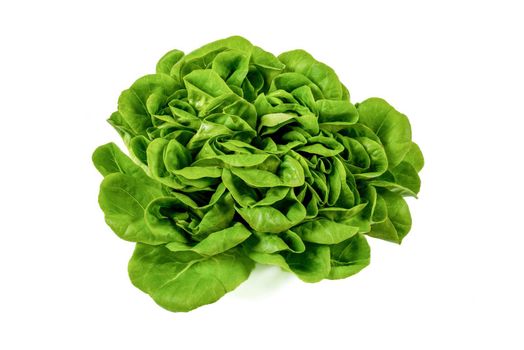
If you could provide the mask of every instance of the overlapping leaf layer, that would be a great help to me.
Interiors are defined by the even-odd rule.
[[[99,201],[107,223],[120,238],[138,243],[129,265],[129,274],[133,283],[165,308],[174,311],[187,311],[215,301],[247,279],[255,263],[278,265],[307,282],[345,278],[358,272],[369,263],[370,251],[365,235],[400,243],[411,228],[411,216],[403,196],[416,196],[421,186],[418,174],[424,163],[418,145],[412,143],[409,120],[382,99],[372,98],[356,104],[351,104],[348,91],[331,68],[301,50],[290,51],[276,57],[240,37],[231,37],[208,44],[186,55],[177,50],[169,52],[157,62],[156,73],[142,77],[120,95],[117,111],[108,120],[122,137],[129,151],[130,158],[112,143],[98,147],[93,156],[94,164],[104,177],[100,188]]]

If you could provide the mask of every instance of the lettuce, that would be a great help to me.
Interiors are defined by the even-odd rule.
[[[99,203],[108,225],[122,239],[137,243],[129,265],[129,276],[134,285],[151,296],[160,306],[172,311],[187,311],[214,302],[246,280],[256,263],[276,265],[307,282],[345,278],[358,272],[370,263],[370,249],[365,236],[400,243],[411,228],[411,215],[403,196],[417,196],[420,188],[419,172],[424,162],[420,148],[412,141],[409,119],[382,99],[372,98],[356,104],[351,103],[348,91],[331,68],[301,50],[286,52],[277,57],[240,37],[229,37],[206,45],[186,55],[178,50],[169,51],[157,64],[156,73],[142,77],[120,95],[117,109],[108,120],[122,138],[129,152],[129,157],[112,142],[97,148],[92,160],[104,178],[100,186]]]

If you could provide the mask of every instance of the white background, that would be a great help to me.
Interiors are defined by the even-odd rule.
[[[524,307],[523,171],[524,26],[518,1],[412,1],[296,1],[183,1],[159,2],[4,1],[0,4],[1,188],[0,313],[1,349],[280,349],[284,348],[417,349],[523,349]],[[96,201],[100,177],[89,160],[93,149],[103,143],[119,139],[105,120],[115,108],[119,93],[140,76],[154,71],[156,60],[173,47],[189,52],[205,43],[236,33],[275,54],[300,47],[332,66],[349,88],[354,102],[380,95],[411,118],[414,140],[420,144],[426,159],[420,200],[409,201],[414,222],[412,231],[401,246],[370,239],[373,263],[359,274],[346,280],[307,284],[274,268],[257,269],[246,283],[216,303],[185,314],[169,313],[129,283],[126,266],[134,246],[117,238],[105,224]]]

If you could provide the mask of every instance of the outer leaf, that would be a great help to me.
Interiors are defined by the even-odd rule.
[[[317,282],[327,277],[330,272],[330,256],[329,247],[324,245],[319,245],[309,244],[303,253],[298,254],[290,253],[286,255],[286,261],[292,271],[302,280],[310,283]]]
[[[264,50],[259,47],[255,46],[252,52],[252,63],[258,67],[267,70],[280,71],[284,69],[285,65],[277,58],[272,54]]]
[[[414,169],[418,172],[420,172],[424,165],[424,159],[421,151],[419,147],[416,143],[412,142],[411,146],[408,152],[404,158],[403,161],[404,161],[412,165]]]
[[[170,74],[170,72],[172,68],[184,55],[185,54],[181,51],[176,49],[174,49],[165,54],[159,61],[156,66],[156,73]]]
[[[152,246],[138,243],[129,264],[129,275],[134,285],[151,296],[159,305],[171,311],[178,312],[186,312],[201,306],[215,302],[228,292],[234,289],[247,279],[254,265],[252,261],[238,251],[232,250],[211,257],[185,262],[177,260],[176,254],[162,246]]]
[[[92,159],[95,166],[100,173],[105,176],[115,173],[120,173],[129,175],[151,186],[160,188],[160,186],[152,181],[138,165],[136,164],[113,143],[108,143],[97,148],[93,154]]]
[[[411,228],[412,221],[408,206],[404,199],[399,194],[388,191],[381,191],[380,195],[385,201],[387,209],[387,219],[382,222],[371,226],[371,230],[367,235],[400,244]]]
[[[370,248],[365,237],[361,234],[357,234],[349,239],[334,245],[330,246],[331,267],[328,279],[340,279],[348,277],[357,273],[369,264],[370,260]]]
[[[227,84],[236,86],[240,86],[248,74],[249,68],[249,54],[236,50],[228,50],[230,51],[225,51],[218,54],[213,61],[212,67]]]
[[[132,157],[140,164],[145,168],[147,167],[147,148],[150,142],[148,138],[142,135],[134,136],[128,143],[128,147],[130,152],[131,157]]]
[[[407,154],[411,146],[411,127],[409,121],[406,116],[397,111],[383,99],[375,98],[370,98],[357,105],[357,109],[359,113],[359,121],[375,132],[384,146],[389,162],[390,169],[397,166]]]
[[[403,161],[396,167],[390,170],[394,178],[396,183],[397,183],[403,187],[407,188],[414,193],[418,193],[420,189],[420,179],[415,168],[411,164],[406,161]]]
[[[124,119],[121,114],[117,111],[113,113],[110,116],[107,120],[108,123],[115,128],[126,144],[128,143],[131,138],[134,133],[134,132],[131,127]]]
[[[145,209],[149,203],[162,195],[161,190],[143,183],[131,176],[119,173],[114,173],[105,177],[100,187],[99,202],[100,206],[104,213],[106,222],[117,235],[124,240],[153,244],[157,244],[164,243],[179,239],[179,235],[172,232],[157,232],[153,233],[146,224],[144,218]]]
[[[175,64],[171,70],[171,75],[180,79],[193,70],[206,68],[211,65],[214,58],[220,53],[229,49],[233,49],[248,52],[252,51],[252,44],[247,40],[238,36],[234,36],[223,39],[207,44],[196,50],[195,50],[188,54]]]
[[[419,192],[421,183],[417,172],[411,164],[403,160],[399,165],[385,173],[385,174],[371,181],[370,184],[377,187],[381,187],[400,194],[404,196],[410,196],[417,197],[417,193]]]
[[[277,57],[286,65],[286,70],[296,72],[302,74],[307,77],[319,87],[320,87],[325,98],[332,99],[341,99],[343,95],[343,90],[342,85],[333,69],[322,63],[317,61],[308,53],[302,50],[294,50],[283,53]]]
[[[118,111],[125,122],[132,130],[135,134],[146,134],[146,129],[152,126],[151,115],[156,113],[162,103],[166,101],[167,97],[173,93],[179,86],[177,82],[166,74],[154,74],[145,76],[139,79],[128,89],[122,92],[118,101]]]
[[[309,244],[302,253],[286,253],[282,255],[277,253],[272,254],[256,252],[254,251],[249,252],[249,257],[254,261],[261,264],[280,266],[283,270],[293,272],[303,281],[311,283],[317,282],[325,278],[329,275],[331,267],[330,264],[330,254],[328,246]]]

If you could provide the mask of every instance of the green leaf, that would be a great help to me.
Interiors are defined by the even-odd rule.
[[[237,207],[236,210],[245,221],[256,231],[262,232],[277,233],[283,232],[304,220],[306,213],[305,207],[297,200],[292,191],[291,190],[286,198],[271,205],[264,205],[248,208]]]
[[[221,39],[205,45],[200,48],[189,53],[175,64],[171,70],[170,75],[181,79],[190,72],[199,69],[203,69],[210,68],[211,65],[216,56],[221,52],[231,49],[247,52],[251,52],[253,48],[252,44],[247,40],[238,36],[232,36],[232,37]]]
[[[419,147],[416,143],[412,142],[408,152],[407,151],[406,155],[403,160],[404,161],[412,165],[414,169],[418,172],[420,172],[424,165],[424,159],[421,151]]]
[[[173,242],[166,244],[166,248],[174,252],[186,252],[190,251],[198,254],[202,256],[212,256],[226,251],[238,245],[247,239],[252,234],[242,223],[236,223],[235,225],[210,234],[203,240],[193,245],[181,242]]]
[[[329,275],[327,278],[332,279],[339,279],[346,278],[360,271],[370,263],[370,248],[365,237],[361,234],[357,234],[349,239],[329,247],[330,251],[331,267]]]
[[[350,157],[347,161],[348,168],[353,172],[356,179],[370,179],[375,178],[383,174],[388,168],[388,161],[386,153],[383,146],[379,143],[369,138],[363,137],[350,138],[344,137],[340,139],[345,146]]]
[[[250,250],[256,252],[270,254],[283,251],[289,251],[295,253],[300,253],[304,252],[306,248],[304,243],[298,235],[292,231],[289,230],[279,234],[257,232],[255,231],[250,243]]]
[[[93,153],[92,160],[96,168],[104,177],[114,173],[120,173],[129,175],[146,183],[152,186],[160,187],[155,183],[145,174],[141,167],[136,164],[113,143],[108,143],[97,148]]]
[[[294,253],[288,253],[286,257],[286,261],[292,271],[303,281],[311,283],[317,282],[328,277],[331,268],[330,265],[330,255],[329,246],[321,245],[309,244],[303,253],[296,254]]]
[[[189,220],[188,207],[182,202],[179,199],[171,197],[159,197],[149,202],[145,208],[143,216],[147,227],[146,231],[150,231],[153,235],[160,236],[168,236],[169,238],[164,242],[187,242],[188,240],[184,232],[183,227],[189,225]]]
[[[359,115],[359,121],[371,129],[379,138],[384,146],[388,159],[390,168],[397,166],[406,155],[411,147],[411,127],[409,121],[405,115],[398,112],[383,99],[375,98],[370,98],[361,103],[357,104],[357,108]]]
[[[232,168],[231,172],[240,178],[251,187],[274,187],[278,186],[295,187],[303,185],[305,180],[303,168],[298,161],[291,157],[286,155],[279,167],[276,174],[265,170],[253,168]]]
[[[279,60],[286,65],[286,71],[296,72],[302,74],[308,78],[320,88],[324,97],[328,99],[342,99],[343,95],[343,90],[342,85],[333,69],[322,63],[314,59],[310,54],[303,50],[294,50],[283,53],[278,56]]]
[[[309,221],[292,228],[292,230],[298,234],[304,241],[321,244],[334,244],[339,243],[355,235],[358,231],[358,227],[349,226],[326,219],[321,218],[313,221]]]
[[[162,196],[161,190],[155,187],[149,186],[141,182],[132,176],[120,173],[114,173],[105,177],[100,187],[99,204],[105,215],[106,222],[117,235],[121,238],[128,241],[139,242],[150,244],[159,244],[168,242],[179,239],[179,234],[175,232],[165,231],[160,231],[152,232],[146,224],[144,219],[145,213],[145,208],[154,200]]]
[[[276,57],[272,54],[254,45],[252,53],[252,63],[256,66],[267,70],[280,71],[284,69],[285,65]]]
[[[203,70],[195,70],[184,77],[184,83],[188,93],[188,101],[195,109],[199,110],[201,109],[214,98],[226,94],[232,93],[232,90],[228,86],[216,72],[212,70]]]
[[[246,184],[243,180],[236,176],[232,174],[229,169],[224,169],[222,173],[222,180],[224,184],[238,204],[243,207],[247,207],[252,205],[256,203],[257,199],[257,195],[255,190]]]
[[[121,114],[117,111],[113,113],[112,113],[110,117],[106,120],[118,133],[122,138],[126,144],[131,138],[133,134],[134,136],[134,132],[131,127],[124,119]]]
[[[344,150],[344,146],[335,140],[331,138],[322,136],[316,136],[308,139],[308,145],[296,149],[301,152],[305,152],[322,156],[327,157],[331,157],[336,155],[340,153]]]
[[[316,108],[318,109],[319,117],[319,124],[322,129],[333,132],[336,132],[356,123],[359,117],[357,110],[354,105],[347,100],[330,100],[325,99],[316,101]]]
[[[403,161],[398,165],[384,174],[384,175],[377,178],[370,182],[370,184],[377,187],[381,187],[400,194],[404,196],[411,196],[416,197],[420,189],[421,182],[416,170],[414,168],[410,163]]]
[[[165,185],[178,189],[184,188],[183,184],[178,181],[176,177],[169,172],[166,166],[165,159],[165,151],[171,141],[162,138],[158,138],[149,143],[146,153],[147,155],[147,161],[149,173],[153,178]]]
[[[162,246],[154,246],[138,243],[128,266],[130,279],[135,286],[151,296],[156,303],[168,310],[175,312],[186,312],[201,306],[215,302],[228,292],[233,290],[247,279],[254,265],[252,261],[246,257],[239,251],[232,250],[216,255],[187,262],[178,260],[177,254]]]
[[[139,79],[128,89],[123,91],[118,100],[118,111],[121,116],[123,121],[128,125],[135,134],[146,135],[146,129],[152,126],[151,115],[156,113],[159,109],[161,105],[167,101],[167,97],[174,93],[179,86],[175,80],[166,74],[155,74],[151,75],[147,75]]]
[[[261,264],[278,266],[284,270],[292,272],[298,277],[305,282],[312,283],[320,281],[328,277],[331,269],[330,262],[330,252],[328,246],[309,244],[303,252],[299,253],[294,253],[290,252],[281,254],[277,253],[270,254],[253,251],[249,251],[249,257],[254,261]]]
[[[218,54],[213,61],[212,68],[228,85],[240,86],[248,74],[249,68],[249,54],[236,50],[230,50],[228,51],[224,51]]]
[[[172,173],[176,171],[186,167],[191,164],[192,158],[190,152],[179,142],[175,139],[168,140],[165,150],[163,160],[166,170]]]
[[[305,86],[310,89],[315,99],[321,99],[325,98],[320,88],[316,85],[307,77],[302,74],[292,72],[283,73],[276,76],[271,83],[270,92],[274,93],[280,90],[290,93],[296,90]]]
[[[185,54],[181,51],[176,49],[174,49],[165,54],[158,62],[156,66],[156,73],[170,74],[172,68],[184,55]]]
[[[148,138],[142,135],[139,135],[134,137],[129,141],[128,146],[131,156],[140,164],[145,167],[147,167],[147,148],[150,142]]]
[[[402,196],[396,193],[387,190],[380,192],[380,196],[384,199],[387,210],[387,218],[383,222],[372,225],[371,230],[368,234],[369,236],[400,244],[411,228],[412,221],[408,205],[402,197]]]
[[[346,222],[360,213],[367,205],[367,203],[362,203],[351,207],[350,209],[345,208],[333,207],[322,208],[318,210],[318,216],[328,219],[335,222],[343,223],[349,226],[353,226]]]
[[[209,211],[204,214],[200,223],[195,229],[194,233],[199,237],[201,237],[215,231],[224,229],[230,225],[233,219],[235,213],[233,197],[228,193],[220,197],[220,199],[210,207]]]
[[[403,160],[399,165],[392,169],[391,168],[391,173],[395,180],[395,182],[405,188],[407,188],[414,193],[418,193],[420,189],[420,179],[415,168],[409,163]]]

